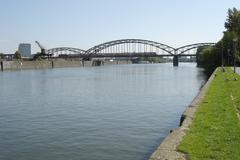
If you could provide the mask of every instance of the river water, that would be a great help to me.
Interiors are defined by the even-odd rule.
[[[72,68],[40,70],[9,71],[0,73],[0,159],[7,160],[112,160],[143,160],[147,159],[173,127],[174,128],[178,126],[180,117],[187,106],[197,94],[205,79],[203,72],[193,63],[181,63],[179,67],[173,67],[172,64],[156,64],[122,65],[82,68]]]

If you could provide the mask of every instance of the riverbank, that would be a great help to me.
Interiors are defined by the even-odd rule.
[[[188,108],[181,118],[182,122],[180,127],[176,129],[166,137],[159,147],[153,154],[150,159],[152,160],[171,159],[235,159],[239,159],[240,151],[240,122],[238,116],[240,101],[240,92],[239,88],[240,84],[240,76],[233,73],[231,69],[227,69],[227,72],[222,72],[219,68],[210,78],[199,94]]]
[[[1,61],[0,68],[1,71],[8,70],[35,69],[45,69],[58,68],[77,67],[87,67],[96,66],[111,65],[126,64],[130,64],[133,62],[125,60],[117,61],[118,60],[112,61],[106,61],[100,60],[102,61],[96,60],[89,61],[71,60],[65,60],[61,59],[63,60],[51,60],[33,61]]]

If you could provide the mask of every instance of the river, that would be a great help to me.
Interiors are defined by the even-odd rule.
[[[178,127],[180,117],[186,108],[197,94],[200,88],[204,83],[205,77],[202,70],[196,67],[195,63],[181,63],[179,67],[174,67],[170,64],[152,64],[120,65],[96,67],[37,70],[9,71],[0,73],[0,159],[7,160],[111,160],[144,160],[148,158],[172,128]]]

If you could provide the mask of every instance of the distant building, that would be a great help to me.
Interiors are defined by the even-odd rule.
[[[25,43],[21,43],[20,45],[19,43],[18,51],[21,53],[22,57],[31,57],[32,56],[31,53],[31,44]]]

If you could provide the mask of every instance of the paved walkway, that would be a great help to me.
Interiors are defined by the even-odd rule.
[[[236,74],[237,72],[240,76],[240,67],[236,67]],[[233,66],[232,69],[233,70],[234,70]]]
[[[240,74],[240,67],[237,67],[236,69],[236,73]]]

